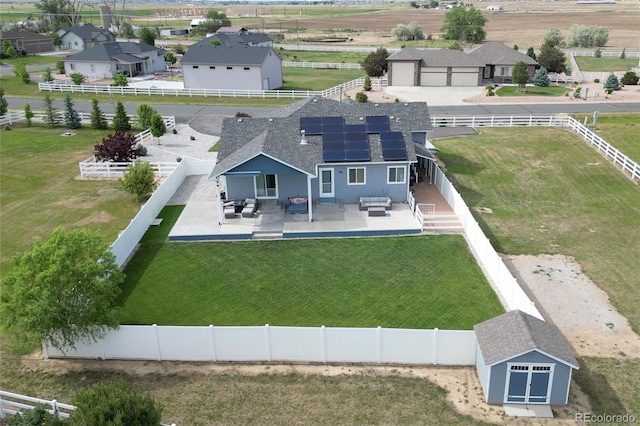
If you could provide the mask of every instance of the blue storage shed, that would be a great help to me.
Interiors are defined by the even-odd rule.
[[[578,363],[560,330],[554,325],[518,310],[514,310],[474,326],[477,342],[476,366],[486,401],[491,404],[566,405],[568,401],[572,370],[579,369]]]

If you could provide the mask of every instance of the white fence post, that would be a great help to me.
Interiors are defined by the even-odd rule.
[[[438,354],[439,334],[439,330],[440,329],[436,328],[432,331],[434,331],[433,336],[433,343],[432,341],[433,347],[433,363],[434,365],[438,365]]]
[[[158,331],[158,327],[156,323],[152,325],[152,330],[154,334],[156,343],[157,353],[157,361],[162,361],[162,358],[161,349]]]
[[[209,325],[209,332],[211,351],[212,355],[211,360],[215,362],[216,361],[217,361],[216,349],[215,338],[215,332],[214,327],[213,325]]]
[[[327,362],[326,340],[326,328],[323,324],[321,327],[320,339],[321,337],[321,350],[322,362],[325,363]]]
[[[265,329],[266,355],[267,360],[270,362],[272,361],[271,351],[270,334],[270,328],[269,324],[265,324]]]
[[[382,363],[382,327],[378,326],[376,331],[377,341],[377,361],[379,364]]]

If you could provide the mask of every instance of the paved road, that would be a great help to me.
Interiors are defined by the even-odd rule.
[[[519,105],[511,104],[499,105],[495,104],[477,105],[429,106],[431,117],[447,115],[531,115],[569,113],[591,113],[595,111],[606,112],[640,112],[640,103],[600,103],[577,102],[573,103],[535,104],[525,104]],[[215,135],[219,135],[222,117],[234,115],[238,112],[243,112],[253,115],[266,115],[278,107],[261,107],[198,105],[171,105],[157,104],[152,106],[162,115],[172,115],[176,116],[177,121],[189,123],[199,132]],[[42,109],[42,102],[40,98],[35,99],[15,98],[7,97],[10,109],[22,109],[25,103],[29,102],[34,110]],[[87,112],[91,111],[91,103],[87,101],[74,101],[77,110]],[[115,111],[111,102],[102,102],[101,107],[105,113],[111,113]],[[126,110],[131,114],[135,113],[138,103],[125,103]],[[63,101],[57,101],[53,104],[58,108],[63,109]]]

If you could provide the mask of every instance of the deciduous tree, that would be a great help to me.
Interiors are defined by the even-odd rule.
[[[133,30],[131,22],[125,21],[123,22],[122,22],[119,28],[119,36],[123,38],[129,39],[133,39],[135,38],[135,34]]]
[[[150,126],[150,130],[152,135],[157,138],[158,144],[160,143],[159,138],[166,133],[166,126],[161,116],[157,112],[151,117]]]
[[[177,57],[171,52],[167,52],[164,57],[165,62],[168,63],[172,65],[176,63],[177,61]]]
[[[370,53],[364,60],[361,64],[366,73],[371,77],[380,77],[387,72],[387,59],[390,53],[384,48],[379,48],[374,52]]]
[[[441,28],[444,38],[448,40],[457,40],[477,43],[483,41],[486,37],[486,33],[484,29],[487,19],[482,15],[480,11],[474,7],[467,8],[460,5],[454,7],[445,14],[444,24]]]
[[[519,61],[514,66],[512,74],[512,78],[514,83],[518,84],[520,90],[524,90],[526,84],[529,80],[528,65],[523,61]]]
[[[14,66],[13,70],[15,75],[20,78],[22,82],[26,84],[30,83],[30,74],[27,72],[26,67],[24,63],[18,63]]]
[[[547,44],[553,47],[563,47],[565,44],[564,38],[561,34],[559,28],[555,27],[552,27],[545,36],[543,40],[543,45]]]
[[[119,131],[108,135],[102,139],[101,143],[94,145],[94,155],[97,161],[126,162],[130,161],[138,156],[138,152],[136,148],[136,144],[135,135],[127,132]]]
[[[50,31],[54,32],[61,28],[71,26],[76,26],[80,24],[82,17],[82,10],[86,4],[86,0],[40,0],[40,2],[35,4],[36,8],[43,12],[43,16],[48,26]]]
[[[143,129],[146,129],[150,127],[152,118],[158,112],[154,108],[146,104],[141,104],[136,108],[136,113],[139,126]]]
[[[111,85],[112,86],[121,86],[126,87],[128,84],[128,80],[126,75],[122,73],[118,73],[113,77],[113,81]]]
[[[156,187],[155,177],[149,163],[137,161],[134,163],[129,165],[128,168],[120,182],[123,190],[136,196],[139,202],[144,202],[152,194]]]
[[[585,48],[595,46],[601,47],[606,45],[610,33],[606,27],[595,25],[585,25],[573,24],[570,29],[566,44],[570,47],[583,47]]]
[[[144,43],[153,46],[155,46],[155,39],[156,35],[154,31],[151,29],[147,27],[143,27],[139,30],[138,34],[139,40],[140,43]]]
[[[88,342],[103,337],[109,328],[117,328],[119,315],[117,300],[124,276],[115,261],[115,256],[110,252],[97,231],[78,229],[66,232],[58,227],[47,241],[37,240],[32,250],[13,259],[14,267],[5,279],[0,319],[5,328],[29,338],[37,338],[62,351],[74,348],[79,341]]]
[[[4,96],[5,94],[4,88],[0,86],[0,116],[6,115],[8,111],[8,102]]]

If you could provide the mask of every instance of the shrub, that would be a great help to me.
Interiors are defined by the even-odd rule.
[[[58,71],[59,74],[65,74],[66,72],[63,59],[56,62],[56,67]]]
[[[549,77],[546,68],[542,67],[540,69],[536,70],[536,71],[533,78],[533,82],[535,86],[540,87],[548,87],[550,82],[549,81]]]
[[[136,149],[138,153],[138,156],[146,156],[148,153],[146,146],[141,143],[139,143],[136,145]]]
[[[98,161],[127,162],[135,158],[139,155],[136,146],[135,136],[128,132],[118,131],[113,134],[108,135],[102,139],[101,143],[94,145],[94,155]]]
[[[594,83],[600,83],[600,79],[599,78],[595,78],[594,81]]]
[[[494,96],[495,94],[494,90],[494,86],[490,85],[489,85],[485,87],[486,91],[486,95],[489,96]]]
[[[371,79],[368,75],[366,76],[365,76],[363,88],[364,91],[371,91],[372,89],[372,84]]]
[[[173,134],[177,134],[178,133],[176,128],[173,128],[172,131]]]
[[[137,116],[138,123],[142,129],[148,129],[151,125],[151,120],[154,115],[158,112],[153,108],[146,104],[140,104],[137,108],[136,112]]]
[[[616,75],[612,73],[608,76],[607,81],[603,84],[604,89],[619,90],[620,86],[619,81]]]
[[[54,80],[52,74],[51,75],[51,70],[48,66],[45,70],[45,72],[42,77],[44,82],[50,82]]]
[[[8,102],[6,98],[5,97],[5,92],[4,88],[0,85],[0,116],[6,115],[8,111]]]
[[[600,58],[602,57],[602,53],[600,49],[599,48],[594,51],[594,57],[596,58]]]
[[[85,80],[84,74],[83,76],[81,73],[76,73],[69,74],[69,76],[74,84],[78,85],[82,84]]]
[[[355,96],[355,100],[360,103],[365,103],[368,101],[368,97],[365,93],[361,92],[357,92]]]
[[[373,77],[379,77],[383,75],[387,72],[387,59],[389,55],[388,51],[384,48],[379,48],[374,52],[370,53],[364,60],[361,64],[368,76]]]
[[[173,48],[173,51],[177,54],[182,55],[186,52],[185,51],[184,47],[180,44],[176,44]]]
[[[581,96],[581,87],[576,87],[576,89],[574,91],[574,98],[580,98]]]
[[[583,47],[585,48],[593,46],[605,46],[608,40],[609,34],[608,29],[605,27],[594,25],[587,25],[573,24],[570,29],[570,32],[567,38],[567,45],[570,47]]]
[[[127,76],[122,73],[118,73],[113,77],[113,81],[111,85],[112,86],[127,86],[128,84]]]
[[[637,85],[640,78],[636,73],[632,71],[627,71],[621,79],[620,82],[624,85]]]
[[[30,83],[30,74],[27,72],[26,67],[23,63],[19,63],[14,66],[13,70],[16,76],[20,78],[22,82],[26,84]]]
[[[120,179],[121,186],[123,190],[136,196],[139,202],[143,202],[145,200],[152,194],[156,187],[156,183],[152,168],[149,163],[143,163],[138,160],[134,163],[129,165],[122,179]]]
[[[27,410],[22,413],[18,413],[14,416],[8,418],[7,426],[30,426],[35,425],[58,426],[64,425],[63,421],[59,419],[57,415],[49,413],[44,405],[40,403],[37,403],[32,410]]]

